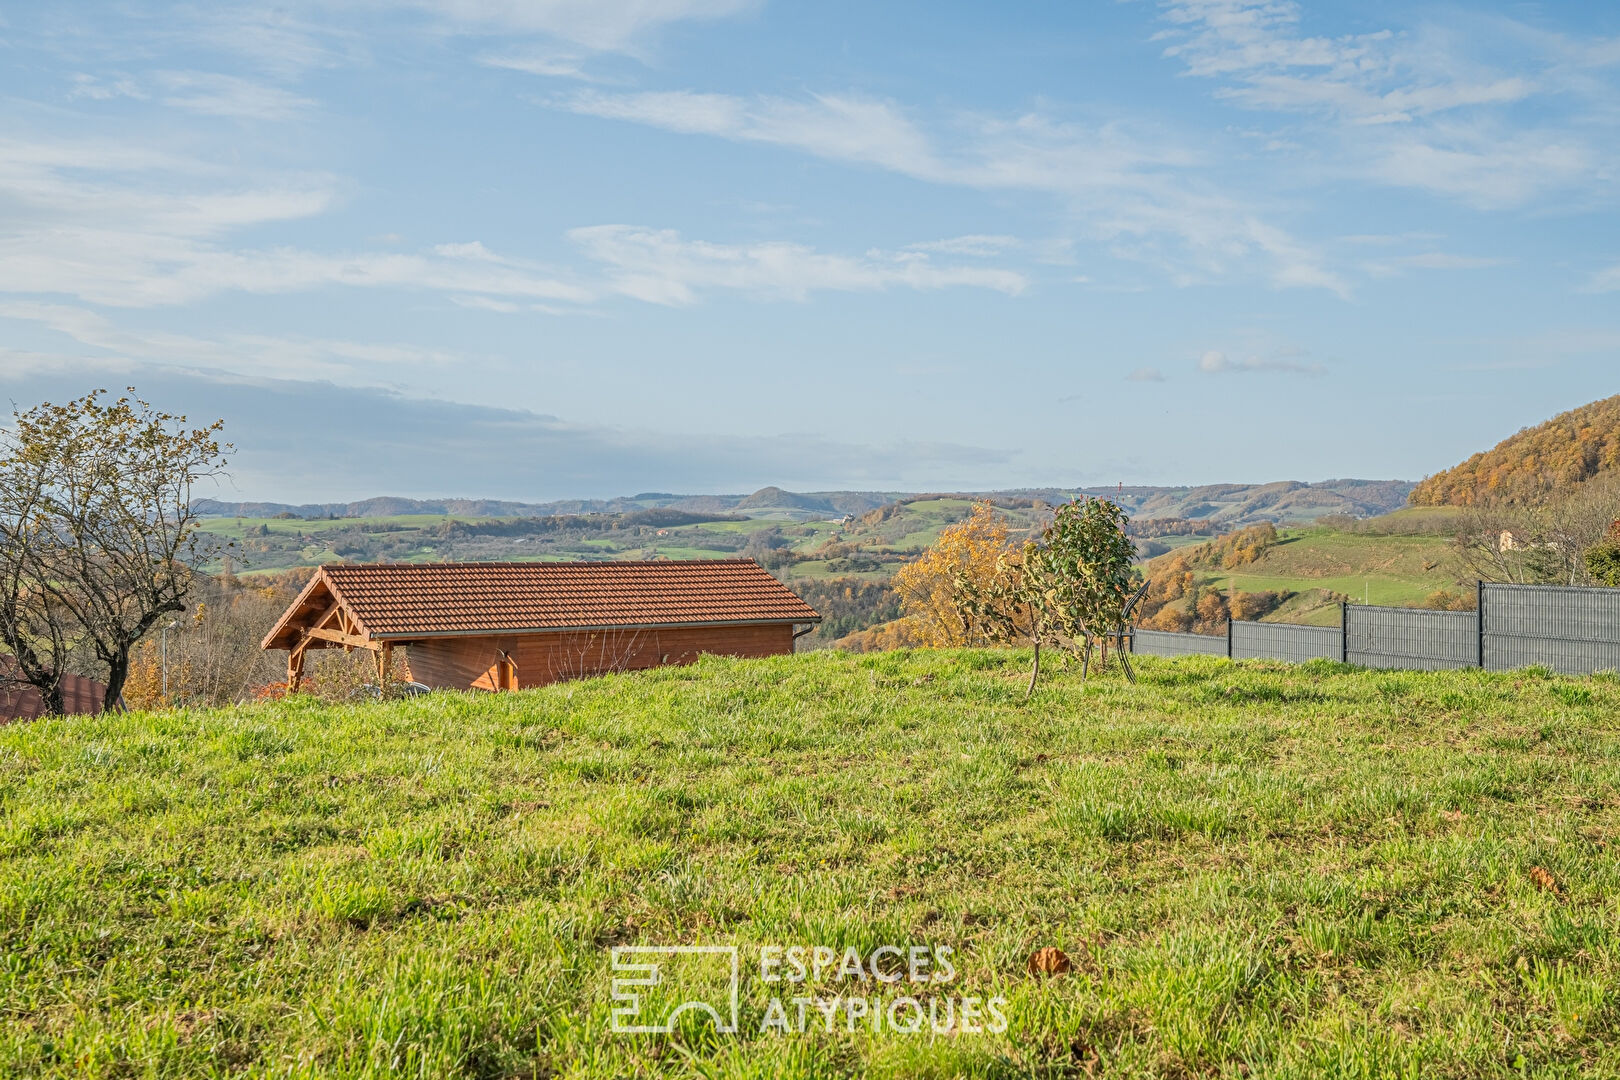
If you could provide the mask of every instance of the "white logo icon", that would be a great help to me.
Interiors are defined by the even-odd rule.
[[[613,947],[611,993],[616,1004],[612,1011],[612,1032],[630,1034],[671,1034],[680,1015],[689,1010],[706,1013],[712,1018],[717,1033],[734,1034],[738,1027],[740,980],[739,950],[735,945],[630,945]],[[644,997],[654,1002],[665,996],[652,991],[663,986],[674,986],[691,994],[661,1016],[643,1016]],[[715,992],[701,993],[703,987],[714,985],[724,978],[729,990],[727,999],[717,1002]]]

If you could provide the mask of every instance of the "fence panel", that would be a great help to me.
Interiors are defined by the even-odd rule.
[[[1483,588],[1483,643],[1486,668],[1503,671],[1539,663],[1563,674],[1581,675],[1600,670],[1620,670],[1620,590],[1569,587],[1486,584]]]
[[[1346,659],[1348,663],[1369,667],[1437,670],[1478,666],[1478,619],[1476,613],[1376,607],[1349,605],[1346,610]]]
[[[1263,658],[1299,662],[1320,658],[1339,660],[1342,656],[1342,630],[1337,627],[1321,627],[1274,623],[1261,623],[1237,621],[1232,623],[1231,655],[1234,659]]]
[[[1227,655],[1227,639],[1225,635],[1216,636],[1188,633],[1135,629],[1132,634],[1132,652],[1147,655],[1171,657],[1189,655]]]

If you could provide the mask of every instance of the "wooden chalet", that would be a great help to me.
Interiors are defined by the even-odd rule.
[[[692,662],[702,653],[749,657],[791,653],[796,638],[822,617],[752,559],[690,561],[368,564],[321,566],[263,641],[263,648],[288,651],[288,690],[298,689],[309,648],[366,649],[375,652],[379,681],[388,679],[395,648],[405,648],[408,678],[433,688],[509,690],[602,673]]]

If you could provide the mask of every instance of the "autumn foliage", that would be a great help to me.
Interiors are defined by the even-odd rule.
[[[1289,596],[1285,593],[1269,591],[1226,593],[1211,583],[1198,581],[1199,572],[1219,569],[1232,570],[1255,563],[1280,540],[1274,525],[1266,521],[1206,543],[1181,550],[1154,562],[1149,588],[1137,608],[1137,624],[1143,628],[1212,634],[1221,632],[1229,620],[1254,621],[1277,609]]]
[[[902,635],[912,644],[935,647],[954,647],[986,644],[992,637],[989,627],[959,606],[957,583],[965,579],[987,589],[998,572],[998,562],[1012,547],[1008,528],[989,503],[978,503],[968,518],[943,530],[933,546],[897,572],[893,580],[908,627],[891,632],[891,636]]]
[[[1536,427],[1523,430],[1489,450],[1474,455],[1461,464],[1423,480],[1409,497],[1412,505],[1525,505],[1535,503],[1561,488],[1587,481],[1601,472],[1620,467],[1620,394],[1559,415]]]

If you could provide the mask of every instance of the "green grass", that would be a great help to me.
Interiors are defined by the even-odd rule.
[[[1060,670],[1023,704],[1023,653],[966,651],[718,660],[501,696],[443,694],[385,705],[335,706],[304,700],[216,711],[62,719],[0,729],[0,1076],[848,1076],[1427,1077],[1620,1075],[1620,858],[1620,683],[1526,672],[1417,674],[1217,660],[1142,661],[1139,685]],[[762,944],[954,948],[954,994],[1006,997],[1006,1035],[759,1034],[770,987],[758,980],[753,949]],[[609,947],[627,943],[735,943],[744,946],[743,1033],[724,1037],[693,1020],[672,1037],[610,1034]],[[1051,980],[1027,974],[1026,957],[1049,944],[1069,953],[1074,970]]]
[[[1310,589],[1323,589],[1346,594],[1359,603],[1365,595],[1373,605],[1413,606],[1441,588],[1457,589],[1457,572],[1448,539],[1435,535],[1380,535],[1345,533],[1323,528],[1282,531],[1283,542],[1265,552],[1257,562],[1231,570],[1212,568],[1197,572],[1200,580],[1243,591],[1274,591],[1303,592]]]

